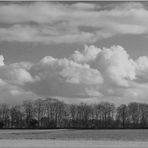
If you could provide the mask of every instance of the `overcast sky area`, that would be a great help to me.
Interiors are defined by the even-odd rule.
[[[0,103],[6,103],[13,104],[20,103],[24,100],[52,97],[58,98],[69,103],[77,103],[81,102],[90,103],[94,103],[104,101],[112,102],[116,104],[135,102],[144,102],[148,103],[148,2],[0,2]]]

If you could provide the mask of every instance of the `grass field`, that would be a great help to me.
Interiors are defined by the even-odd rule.
[[[70,141],[64,140],[30,140],[1,140],[0,143],[0,148],[147,148],[148,142],[136,142],[114,141],[97,141],[87,140],[89,141],[83,140],[68,140]]]
[[[0,130],[0,139],[48,139],[67,140],[89,140],[112,140],[129,141],[148,141],[148,130],[81,130],[63,129],[56,129],[58,130],[52,129],[54,130]]]
[[[147,148],[148,146],[148,130],[74,130],[60,129],[58,130],[0,130],[0,148]]]

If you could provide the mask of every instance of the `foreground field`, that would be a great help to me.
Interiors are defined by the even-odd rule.
[[[60,129],[58,130],[0,130],[0,148],[147,148],[148,146],[148,130],[72,130]]]
[[[113,141],[98,141],[88,140],[90,141],[82,140],[48,140],[0,140],[0,148],[147,148],[148,142],[137,142]]]
[[[0,139],[38,139],[63,140],[106,140],[113,141],[111,140],[118,141],[148,141],[148,130],[72,130],[64,129],[60,129],[58,130],[0,130]]]

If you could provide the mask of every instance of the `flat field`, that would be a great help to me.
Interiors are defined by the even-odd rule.
[[[1,140],[0,143],[0,148],[147,148],[148,146],[148,142],[135,142],[127,141],[129,142],[121,141],[104,141],[82,140]]]
[[[54,129],[50,130],[0,130],[0,139],[40,139],[63,140],[101,140],[105,140],[130,141],[148,141],[148,130],[83,130],[65,129]]]
[[[0,148],[148,148],[148,130],[75,130],[60,129],[56,130],[0,130]]]

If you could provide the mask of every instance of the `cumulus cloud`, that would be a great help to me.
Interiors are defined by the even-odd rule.
[[[4,64],[4,58],[1,54],[0,56],[0,66],[3,66]]]
[[[26,89],[32,89],[37,93],[48,96],[49,95],[55,96],[70,97],[80,96],[83,97],[88,95],[86,91],[85,90],[87,87],[99,85],[103,83],[103,79],[101,73],[96,69],[91,69],[90,65],[85,64],[81,64],[77,63],[72,60],[64,58],[65,59],[56,59],[52,57],[49,56],[42,59],[39,63],[35,65],[30,69],[30,73],[31,73],[33,77],[38,77],[38,81],[34,82],[33,84],[26,87]]]
[[[85,45],[84,51],[81,53],[81,52],[76,50],[74,54],[72,55],[72,59],[77,62],[80,63],[84,63],[82,62],[86,63],[90,61],[93,61],[95,59],[99,52],[101,52],[101,49],[97,48],[94,46],[93,45],[89,46]]]
[[[91,102],[96,99],[110,101],[106,99],[116,100],[115,98],[120,102],[124,101],[128,102],[138,99],[145,100],[148,94],[147,92],[148,86],[148,57],[142,56],[134,60],[130,56],[123,47],[117,45],[112,46],[109,48],[99,48],[93,45],[85,46],[83,51],[76,51],[68,58],[62,58],[62,59],[51,57],[53,56],[47,56],[43,58],[38,62],[34,64],[25,62],[16,63],[5,65],[3,61],[4,59],[2,55],[1,56],[2,63],[0,67],[0,92],[2,92],[3,96],[8,96],[19,97],[22,95],[45,97],[50,97],[48,96],[56,97],[65,98],[66,101],[69,98],[76,100],[71,102],[83,100],[82,98],[88,98],[84,101],[88,100]]]
[[[84,62],[89,63],[92,67],[97,69],[101,71],[106,80],[118,85],[124,86],[128,86],[129,80],[131,80],[135,79],[136,72],[135,71],[135,65],[136,63],[131,59],[130,58],[128,54],[124,49],[123,47],[119,46],[113,46],[110,48],[103,48],[102,50],[94,46],[86,46],[83,52],[83,53],[76,51],[75,52],[72,57],[77,62]]]
[[[22,85],[27,82],[32,82],[34,81],[31,75],[30,74],[25,68],[16,66],[15,64],[10,64],[12,65],[4,65],[0,67],[0,76],[5,82],[13,84],[18,84]]]
[[[5,65],[4,63],[4,59],[3,55],[0,55],[0,78],[1,78],[0,80],[1,84],[5,84],[5,82],[9,82],[14,83],[22,84],[26,82],[33,81],[33,79],[29,73],[27,71],[27,67],[28,69],[31,65],[31,64],[23,62],[11,64],[9,65]]]
[[[121,34],[148,34],[148,12],[143,3],[134,3],[124,2],[120,3],[106,4],[102,5],[98,3],[77,2],[73,3],[47,2],[37,2],[27,3],[23,3],[12,3],[8,4],[2,3],[0,6],[0,41],[7,41],[12,42],[16,41],[23,42],[39,42],[47,44],[54,43],[73,43],[77,42],[86,43],[91,43],[95,42],[99,39],[106,38],[116,35]]]
[[[22,103],[22,101],[31,98],[29,99],[33,99],[37,97],[37,95],[30,91],[27,91],[22,88],[22,85],[26,84],[28,82],[32,82],[34,81],[29,72],[26,71],[29,70],[32,64],[30,63],[24,62],[16,63],[8,65],[5,65],[4,60],[4,58],[1,54],[0,56],[0,95],[1,93],[0,103],[6,103],[11,104]]]
[[[100,54],[100,59],[98,56],[98,61],[103,70],[107,76],[108,77],[112,80],[118,85],[124,86],[128,86],[128,82],[135,79],[135,65],[133,60],[129,58],[129,56],[125,50],[120,46],[112,46],[112,47],[108,49],[109,48],[104,48]]]

